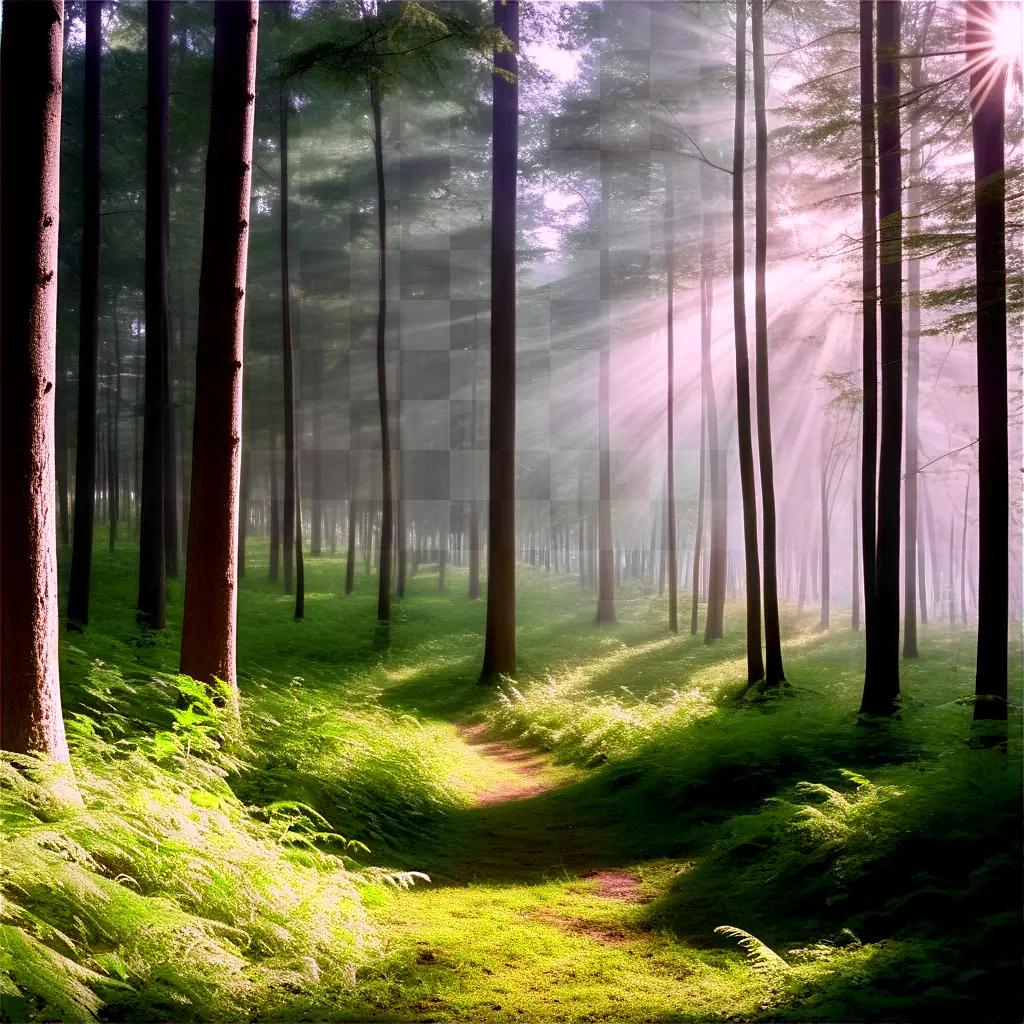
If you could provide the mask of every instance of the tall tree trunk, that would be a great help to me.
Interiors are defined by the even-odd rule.
[[[279,571],[281,540],[280,501],[278,489],[278,474],[276,454],[276,431],[272,430],[270,434],[270,454],[269,471],[270,479],[269,494],[270,508],[268,577],[270,582],[277,582],[279,578]]]
[[[830,553],[830,532],[829,499],[826,464],[822,466],[820,493],[820,532],[821,536],[820,557],[820,613],[819,628],[826,631],[830,625]]]
[[[237,550],[237,573],[239,581],[245,577],[246,567],[246,543],[249,526],[250,506],[250,493],[252,486],[252,465],[250,431],[249,377],[245,376],[243,385],[242,416],[243,431],[242,440]]]
[[[378,306],[376,336],[376,364],[378,400],[381,430],[382,510],[379,555],[377,621],[390,621],[391,564],[393,540],[393,504],[391,451],[386,363],[387,269],[386,207],[380,91],[376,75],[370,75],[370,97],[373,121],[373,141],[376,172],[379,258],[378,267]]]
[[[487,547],[487,604],[484,654],[480,682],[491,683],[501,674],[516,671],[515,615],[515,535],[516,249],[516,201],[518,146],[518,82],[495,74],[493,80],[491,300],[491,417],[489,453],[489,493]],[[519,0],[494,0],[494,25],[511,41],[512,49],[495,54],[495,67],[514,76],[516,72],[519,41]]]
[[[345,589],[345,594],[351,594],[354,589],[354,584],[356,553],[357,504],[355,498],[355,481],[350,467],[350,493],[348,507]]]
[[[290,299],[289,228],[290,211],[288,131],[288,117],[290,102],[290,90],[283,76],[279,82],[278,99],[280,162],[280,225],[279,229],[280,277],[282,321],[282,362],[284,433],[284,476],[282,520],[283,578],[284,593],[293,593],[294,577],[296,525],[296,491],[297,469],[295,427],[294,353]],[[289,17],[289,0],[275,6],[277,18],[281,24]]]
[[[478,443],[478,380],[476,320],[474,316],[474,340],[472,374],[472,389],[470,435],[471,479],[471,498],[469,504],[469,571],[468,594],[469,600],[478,600],[480,595],[480,514],[477,496],[478,479],[476,474]]]
[[[664,239],[665,248],[667,293],[666,300],[666,512],[666,541],[669,629],[671,633],[678,633],[677,596],[678,582],[676,526],[675,518],[674,413],[675,398],[674,375],[674,278],[675,274],[674,179],[673,169],[670,158],[666,161]],[[696,634],[697,597],[695,588],[692,615],[691,632]],[[701,465],[703,485],[703,452]],[[699,518],[703,511],[701,502]]]
[[[599,491],[598,514],[598,600],[596,622],[603,624],[615,622],[615,586],[618,570],[613,542],[611,509],[610,430],[610,352],[607,347],[602,349],[599,356],[598,405],[599,429]]]
[[[873,621],[869,620],[869,646],[874,649],[866,668],[861,713],[891,715],[898,705],[900,660],[900,509],[902,426],[902,229],[899,68],[901,0],[888,0],[878,6],[876,50],[878,116],[880,265],[881,427],[877,497],[877,531],[874,584]]]
[[[765,682],[770,688],[785,681],[781,644],[778,600],[776,519],[770,400],[766,282],[768,204],[767,197],[768,145],[763,19],[765,0],[751,0],[751,30],[753,50],[753,79],[755,126],[755,382],[757,426],[762,512],[763,591],[765,656]]]
[[[990,46],[989,28],[1000,5],[984,0],[967,0],[967,49],[973,69],[970,77],[975,186],[977,309],[977,358],[979,453],[979,594],[977,649],[975,720],[1005,720],[1007,716],[1008,553],[1009,547],[1008,432],[1005,235],[1004,96],[1006,67],[991,67],[983,48]]]
[[[311,485],[310,534],[310,555],[316,557],[321,556],[324,509],[322,450],[323,440],[321,398],[321,389],[322,367],[317,365],[314,369],[312,404],[312,450],[310,454]],[[319,362],[319,352],[316,360]]]
[[[862,364],[863,412],[861,462],[861,546],[863,553],[864,616],[866,651],[866,677],[872,675],[877,645],[874,613],[877,497],[877,376],[878,348],[877,325],[877,214],[874,61],[874,0],[860,0],[859,11],[861,173],[862,268]]]
[[[851,601],[852,605],[851,618],[851,627],[853,631],[859,631],[861,623],[860,588],[859,572],[860,560],[858,545],[857,491],[855,483],[853,489],[851,507],[851,545],[852,549],[851,560]]]
[[[210,684],[216,677],[233,690],[236,686],[237,519],[240,466],[244,303],[252,154],[258,14],[258,0],[216,0],[210,135],[207,158],[197,340],[195,409],[187,563],[180,668],[183,673]]]
[[[169,578],[177,578],[179,574],[178,561],[178,497],[178,442],[177,417],[171,394],[172,383],[170,333],[168,329],[163,352],[163,369],[162,373],[164,426],[163,466],[164,476],[164,552],[166,573]]]
[[[294,620],[299,621],[304,618],[305,594],[305,586],[303,544],[303,528],[301,492],[301,446],[297,445],[295,464],[295,519],[294,523],[295,533],[295,589]]]
[[[918,430],[920,351],[920,300],[921,274],[920,261],[912,250],[907,263],[907,380],[905,442],[906,470],[904,488],[904,629],[903,658],[918,658],[918,600],[917,585],[918,563]],[[922,161],[919,104],[911,105],[908,163],[907,216],[907,236],[919,234],[921,218],[919,196]],[[935,5],[927,2],[922,8],[921,23],[916,36],[915,51],[925,53],[928,32]],[[910,60],[910,85],[912,94],[917,95],[924,83],[922,58]]]
[[[697,516],[692,571],[692,591],[690,633],[695,636],[698,631],[698,616],[702,567],[702,556],[704,525],[706,467],[707,457],[706,442],[707,428],[706,403],[701,402],[699,472],[697,506]]]
[[[74,526],[68,602],[68,628],[81,629],[89,623],[89,613],[96,484],[97,396],[97,371],[100,265],[100,68],[102,45],[102,6],[99,0],[88,0],[85,7],[86,23],[83,144],[83,213],[81,289],[79,312],[79,372]]]
[[[61,762],[69,759],[62,717],[58,660],[58,613],[55,502],[54,429],[61,99],[64,7],[62,0],[45,3],[4,2],[0,40],[0,283],[0,332],[4,341],[0,348],[0,435],[4,439],[0,459],[0,626],[0,748],[17,753],[39,752]]]
[[[146,338],[141,508],[140,513],[140,560],[138,605],[140,621],[153,628],[162,629],[166,622],[165,477],[166,417],[164,407],[166,392],[164,378],[168,340],[168,219],[170,3],[165,0],[155,0],[147,6],[147,112],[145,300]]]
[[[67,546],[71,541],[68,470],[69,432],[67,404],[69,399],[67,393],[69,384],[64,365],[65,359],[58,348],[57,357],[57,372],[55,408],[56,456],[56,477],[59,535],[61,545]]]
[[[966,625],[968,620],[967,611],[966,589],[967,569],[967,527],[970,486],[970,473],[968,469],[964,501],[961,541],[960,564],[960,615],[962,624]]]
[[[736,372],[738,449],[743,511],[745,565],[747,681],[750,686],[765,676],[761,645],[761,599],[756,500],[753,460],[745,296],[744,168],[745,144],[746,20],[746,0],[736,0],[735,108],[732,189],[733,294]]]
[[[121,507],[120,441],[119,437],[121,417],[121,357],[119,320],[116,302],[112,311],[113,353],[111,363],[111,378],[108,389],[108,413],[110,420],[109,458],[110,462],[110,489],[111,513],[109,521],[109,550],[112,555],[116,546]]]

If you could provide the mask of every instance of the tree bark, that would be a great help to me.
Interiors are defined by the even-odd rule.
[[[0,459],[0,642],[0,748],[17,753],[39,752],[57,761],[69,760],[61,709],[58,658],[58,611],[55,504],[54,425],[61,101],[64,2],[26,3],[4,0],[0,41],[0,290],[0,332],[4,341],[0,348],[0,435],[4,439]]]
[[[270,452],[269,469],[270,481],[269,494],[270,510],[268,578],[270,582],[277,582],[279,578],[279,571],[281,540],[280,503],[278,487],[278,475],[276,453],[276,432],[271,431],[270,440]]]
[[[675,378],[674,361],[674,278],[675,274],[674,183],[673,168],[670,159],[666,162],[664,235],[667,291],[666,302],[666,544],[669,631],[678,634],[677,594],[678,584],[676,526],[675,518],[674,433]],[[694,569],[694,590],[691,615],[691,633],[696,633],[698,596],[697,590],[698,568]],[[702,493],[698,513],[698,546],[694,565],[699,565],[699,539],[702,528],[703,498]],[[703,489],[703,443],[701,457],[701,485]]]
[[[373,121],[373,141],[376,173],[379,259],[378,268],[378,307],[376,337],[376,364],[378,400],[381,430],[382,508],[379,554],[377,621],[390,621],[391,566],[393,542],[393,504],[391,450],[386,359],[387,276],[386,198],[383,157],[382,118],[379,84],[376,77],[370,74],[370,97]]]
[[[85,7],[86,24],[83,144],[83,206],[82,261],[79,315],[79,367],[74,529],[69,583],[68,626],[72,629],[81,629],[88,625],[94,526],[94,507],[96,491],[97,393],[97,369],[100,269],[100,66],[102,47],[102,5],[100,0],[88,0]]]
[[[109,474],[110,482],[109,550],[112,555],[116,547],[121,508],[120,440],[119,435],[121,416],[121,357],[119,319],[115,302],[112,314],[113,349],[108,387],[109,443],[108,447],[110,466]]]
[[[516,201],[518,146],[518,78],[511,81],[495,73],[493,80],[491,300],[491,419],[489,453],[489,494],[487,548],[487,604],[484,655],[480,683],[493,683],[499,675],[516,671],[515,611],[515,537],[516,313]],[[494,24],[510,41],[513,49],[494,54],[496,68],[516,76],[519,39],[519,0],[495,0]]]
[[[258,3],[254,0],[216,0],[210,136],[207,159],[197,341],[195,410],[187,561],[180,671],[206,683],[218,678],[234,690],[236,686],[237,519],[240,466],[243,333],[255,91]]]
[[[599,429],[599,490],[598,513],[598,600],[596,621],[600,624],[614,623],[616,619],[615,610],[615,584],[617,577],[617,565],[612,535],[610,467],[610,352],[607,347],[601,350],[599,357],[598,403]]]
[[[977,345],[979,496],[979,593],[977,653],[974,720],[1005,720],[1007,716],[1007,676],[1009,515],[1005,220],[1004,111],[1005,66],[995,69],[972,48],[988,44],[987,33],[999,5],[983,0],[967,0],[967,60],[976,62],[970,78],[975,188],[977,307]]]
[[[165,0],[155,0],[147,6],[147,142],[146,165],[145,316],[146,323],[142,482],[140,517],[140,559],[138,605],[140,621],[151,628],[162,629],[166,621],[165,484],[166,417],[164,407],[166,392],[164,378],[168,340],[168,217],[170,4]]]
[[[732,225],[733,293],[737,405],[738,452],[742,495],[745,564],[747,678],[748,686],[761,681],[765,676],[761,642],[761,599],[756,500],[753,460],[745,297],[744,165],[746,51],[746,0],[737,0],[736,10],[735,110],[732,179]]]
[[[289,253],[289,179],[288,116],[290,101],[290,91],[286,80],[282,78],[279,83],[278,98],[280,160],[280,224],[279,233],[281,308],[282,312],[282,364],[284,431],[284,476],[282,520],[283,586],[285,594],[292,594],[294,585],[295,541],[300,534],[296,531],[296,489],[297,471],[295,421],[294,352],[292,332]],[[289,0],[285,0],[274,8],[279,23],[285,22],[289,14]]]
[[[766,284],[768,202],[767,197],[768,143],[763,27],[764,0],[752,0],[751,21],[755,123],[755,388],[762,513],[763,591],[765,658],[765,684],[771,688],[785,681],[781,644],[778,600],[776,518],[772,441]]]

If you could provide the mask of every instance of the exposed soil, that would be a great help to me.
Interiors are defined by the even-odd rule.
[[[507,765],[514,775],[506,781],[493,784],[477,793],[477,806],[488,806],[536,796],[554,787],[541,776],[546,762],[543,756],[535,752],[516,747],[501,740],[488,737],[486,723],[459,727],[459,734],[465,742],[477,748],[483,756]]]

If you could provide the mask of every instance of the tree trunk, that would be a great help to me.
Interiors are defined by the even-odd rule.
[[[785,681],[781,644],[778,601],[776,519],[770,400],[766,282],[768,204],[767,199],[768,139],[765,93],[764,40],[763,28],[764,0],[751,0],[751,28],[753,51],[753,78],[755,126],[755,383],[758,448],[762,511],[763,592],[765,655],[765,684],[771,688]]]
[[[858,547],[857,496],[856,486],[854,483],[851,506],[851,540],[852,544],[851,567],[851,627],[853,631],[860,631],[861,621],[859,566],[860,560]]]
[[[667,566],[669,631],[678,634],[677,596],[678,584],[676,526],[675,518],[674,413],[675,398],[674,377],[674,278],[675,274],[674,175],[670,157],[665,164],[665,203],[664,234],[667,294],[666,299],[666,530],[665,542]],[[697,595],[695,581],[691,615],[691,633],[697,633]],[[703,502],[702,496],[698,513],[698,547],[702,523]],[[701,468],[701,485],[703,488],[703,447],[702,443]]]
[[[970,489],[970,471],[968,470],[964,501],[961,542],[960,563],[960,615],[962,624],[966,625],[968,621],[966,593],[967,565],[967,524]]]
[[[288,121],[290,94],[286,78],[279,81],[278,102],[280,159],[280,226],[279,230],[281,306],[282,314],[282,351],[284,438],[284,476],[282,520],[283,588],[286,595],[293,592],[294,577],[296,525],[296,482],[297,478],[295,424],[294,356],[290,299],[289,234],[290,195],[289,184]],[[277,18],[282,23],[288,19],[290,2],[286,1],[275,6]]]
[[[280,502],[278,488],[278,475],[276,453],[276,433],[272,431],[270,438],[270,463],[269,467],[270,481],[270,511],[268,580],[273,583],[278,581],[281,543]]]
[[[370,74],[370,97],[373,121],[373,141],[376,173],[379,253],[378,274],[378,307],[376,337],[376,359],[377,385],[381,432],[382,508],[379,555],[377,620],[390,622],[391,561],[393,540],[393,505],[391,452],[386,361],[386,325],[387,303],[386,260],[386,199],[383,158],[382,122],[379,86],[376,77]]]
[[[994,67],[970,51],[967,61],[977,61],[970,77],[975,193],[977,302],[977,359],[979,452],[979,598],[977,648],[975,720],[1005,720],[1007,716],[1007,677],[1009,509],[1005,235],[1004,96],[1006,67]],[[988,45],[987,35],[999,5],[983,0],[967,0],[967,50]]]
[[[57,290],[63,3],[4,2],[0,43],[0,289],[0,332],[4,341],[0,348],[0,435],[4,439],[0,461],[0,594],[0,710],[0,748],[17,753],[38,752],[60,762],[69,760],[61,709],[58,658],[58,611],[54,477],[54,390],[56,371],[56,296]]]
[[[203,244],[199,296],[191,493],[180,669],[183,673],[210,684],[216,677],[233,690],[236,686],[236,574],[238,498],[240,469],[243,333],[255,91],[258,8],[257,0],[216,0],[210,132],[206,171]]]
[[[763,679],[765,674],[761,646],[761,606],[760,571],[757,538],[757,512],[753,460],[745,296],[744,169],[746,50],[746,0],[737,0],[736,9],[735,107],[732,188],[733,291],[737,404],[738,452],[742,495],[745,561],[747,680],[749,686]]]
[[[140,559],[138,605],[140,621],[151,628],[162,629],[166,621],[165,488],[166,417],[164,407],[166,392],[164,377],[168,339],[168,192],[170,3],[165,0],[155,0],[147,6],[147,114],[145,292],[146,341],[141,505],[140,512]]]
[[[478,432],[478,382],[476,321],[474,317],[474,336],[470,438],[471,476],[471,498],[469,504],[469,572],[468,595],[469,600],[478,600],[480,595],[480,521],[479,504],[476,497],[478,482],[476,473]]]
[[[821,536],[820,555],[820,613],[819,628],[826,631],[830,625],[830,529],[828,491],[826,467],[822,467],[820,494],[820,532]]]
[[[596,621],[600,624],[615,623],[615,582],[618,577],[612,533],[610,472],[610,351],[604,347],[599,356],[598,406],[599,424],[599,493],[598,526],[598,600]]]
[[[495,74],[493,80],[491,302],[491,431],[489,450],[489,479],[487,593],[485,647],[480,682],[491,683],[501,674],[516,671],[515,615],[515,502],[516,200],[518,144],[518,82]],[[511,42],[512,50],[494,54],[496,68],[516,76],[519,39],[519,0],[495,0],[494,24]]]
[[[350,481],[350,493],[348,509],[345,588],[345,594],[351,594],[354,589],[354,583],[356,552],[356,537],[357,507],[355,497],[355,490],[354,477]]]
[[[119,320],[116,303],[112,311],[113,354],[111,364],[111,378],[108,389],[108,412],[110,419],[109,457],[110,461],[110,492],[111,512],[109,522],[109,550],[112,555],[115,551],[121,510],[121,482],[119,433],[121,418],[121,358]]]
[[[920,345],[920,303],[921,273],[920,262],[912,252],[907,262],[907,379],[905,445],[906,470],[904,488],[904,627],[903,658],[918,658],[918,600],[917,585],[918,563],[918,432]],[[912,104],[908,159],[907,224],[908,235],[919,234],[921,217],[919,195],[922,160],[919,104]],[[923,6],[922,21],[916,36],[915,52],[925,52],[934,5],[927,4]],[[910,91],[916,95],[924,84],[923,59],[917,58],[910,61]]]
[[[97,370],[100,264],[100,68],[102,45],[102,6],[99,0],[89,0],[85,6],[86,23],[83,143],[83,211],[81,287],[79,313],[79,371],[74,526],[68,602],[68,626],[72,629],[83,629],[89,622],[90,585],[92,561],[96,483],[97,399]]]
[[[877,498],[877,532],[874,583],[873,620],[868,619],[869,645],[873,652],[866,667],[861,713],[891,716],[899,702],[900,640],[900,507],[902,428],[902,229],[899,68],[901,0],[888,0],[877,8],[877,62],[880,256],[881,428]]]

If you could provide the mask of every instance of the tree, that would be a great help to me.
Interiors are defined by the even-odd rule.
[[[1005,222],[1004,103],[1006,67],[992,51],[995,18],[999,5],[988,0],[968,0],[966,39],[970,72],[971,117],[974,181],[978,413],[979,505],[979,595],[974,720],[1005,720],[1007,716],[1008,524],[1008,437]]]
[[[899,700],[900,582],[900,512],[902,424],[902,205],[899,47],[902,0],[889,0],[878,7],[876,48],[879,213],[881,382],[881,433],[879,447],[874,582],[873,619],[868,619],[868,646],[874,649],[867,662],[861,713],[889,716],[895,712]]]
[[[765,649],[765,684],[771,688],[785,681],[781,644],[777,585],[776,520],[770,398],[766,280],[768,210],[767,199],[768,161],[768,135],[765,95],[764,32],[763,28],[764,0],[751,0],[751,30],[753,50],[753,83],[755,118],[755,385],[762,512],[763,589]]]
[[[242,353],[254,111],[258,0],[216,0],[210,132],[207,160],[197,342],[195,412],[184,612],[180,666],[182,672],[210,684],[217,678],[234,689],[236,681],[237,528],[241,433]]]
[[[907,263],[908,318],[907,331],[907,380],[905,442],[906,471],[904,489],[904,634],[903,658],[918,657],[918,604],[917,583],[918,561],[918,435],[921,317],[921,262],[913,254]],[[921,132],[921,117],[916,104],[911,106],[908,161],[907,218],[907,233],[911,236],[920,232],[921,213],[919,196],[923,163]],[[923,7],[922,19],[916,34],[915,48],[918,53],[926,51],[928,30],[934,11],[934,3],[925,3]],[[923,59],[918,56],[910,61],[910,86],[912,95],[918,95],[924,84]]]
[[[167,366],[168,333],[168,214],[170,5],[168,0],[155,0],[147,6],[147,127],[145,261],[145,373],[138,608],[141,622],[153,628],[162,629],[166,621],[165,481],[166,416],[164,406],[167,392],[164,377]]]
[[[667,286],[666,307],[666,450],[666,547],[669,612],[669,631],[678,633],[677,606],[678,575],[676,541],[674,460],[675,456],[674,433],[674,275],[675,271],[674,254],[674,176],[671,162],[666,161],[665,174],[665,249]],[[694,584],[691,617],[691,633],[696,634],[700,553],[700,538],[702,526],[703,498],[701,493],[698,509],[698,530],[694,553]],[[701,484],[703,489],[703,447],[702,443]]]
[[[56,307],[58,243],[63,1],[24,3],[7,1],[3,4],[0,43],[0,243],[0,330],[3,339],[0,348],[0,433],[4,439],[0,462],[0,653],[0,748],[18,753],[39,752],[61,762],[69,758],[62,717],[59,680],[54,441],[54,409],[56,366]]]
[[[85,9],[86,19],[83,148],[83,211],[81,294],[79,310],[79,378],[73,544],[69,584],[68,613],[69,627],[77,629],[88,625],[93,541],[96,481],[97,417],[97,370],[100,270],[100,67],[102,45],[101,0],[88,0]]]
[[[743,526],[746,581],[746,641],[748,686],[761,681],[765,676],[761,642],[761,597],[759,560],[757,540],[757,513],[753,460],[745,297],[744,168],[745,145],[746,18],[746,0],[736,0],[735,110],[732,179],[732,251],[734,330],[736,375],[738,448],[743,510]]]
[[[500,675],[514,672],[516,665],[515,620],[515,532],[516,202],[518,147],[518,98],[517,57],[519,42],[519,0],[494,0],[494,26],[508,39],[508,46],[495,51],[493,83],[491,274],[491,311],[489,485],[487,548],[487,603],[484,654],[480,682],[491,683]]]

